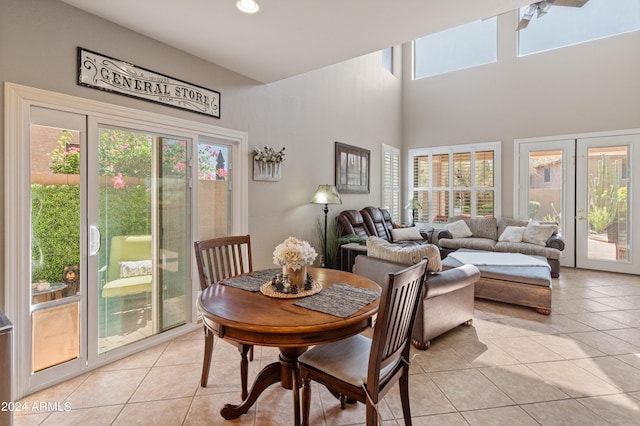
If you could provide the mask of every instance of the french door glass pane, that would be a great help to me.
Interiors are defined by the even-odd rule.
[[[32,373],[80,357],[80,306],[78,294],[81,290],[80,283],[80,213],[81,209],[80,190],[80,131],[75,131],[32,124],[30,133],[31,169],[31,276]]]
[[[628,176],[628,146],[613,146],[611,147],[603,147],[589,148],[587,168],[588,178],[588,203],[587,208],[588,230],[588,259],[628,261],[628,249],[627,226],[629,222],[629,214],[627,194],[630,180]]]
[[[550,151],[538,151],[529,153],[529,210],[528,214],[530,219],[546,222],[553,222],[558,224],[560,229],[562,229],[562,202],[563,196],[562,192],[563,178],[563,154],[562,150],[552,150]]]

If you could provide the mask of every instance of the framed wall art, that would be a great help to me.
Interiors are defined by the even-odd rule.
[[[340,193],[359,193],[368,194],[370,190],[369,182],[370,152],[371,151],[339,142],[335,142],[335,183],[337,188]]]

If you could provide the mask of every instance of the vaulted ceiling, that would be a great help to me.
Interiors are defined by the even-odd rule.
[[[466,23],[498,15],[528,4],[529,1],[515,0],[259,0],[260,12],[250,15],[242,13],[236,8],[236,0],[60,0],[68,4],[263,83],[276,81],[406,42],[413,39]]]

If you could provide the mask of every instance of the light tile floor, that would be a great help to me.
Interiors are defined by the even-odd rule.
[[[429,351],[413,350],[410,385],[413,425],[601,425],[605,424],[640,425],[640,277],[563,268],[559,279],[554,280],[553,313],[544,317],[531,309],[477,300],[473,327],[462,326],[434,340]],[[218,413],[226,402],[239,403],[239,355],[231,344],[217,340],[209,383],[205,389],[199,386],[203,347],[202,331],[196,331],[25,398],[24,402],[65,402],[71,411],[22,413],[15,416],[15,425],[136,425],[215,425],[219,424],[279,425],[292,423],[292,397],[290,392],[277,386],[267,389],[248,413],[235,421],[224,421]],[[314,384],[311,411],[311,425],[342,425],[363,424],[365,416],[362,404],[349,404],[344,411],[328,391]],[[378,407],[385,424],[403,425],[399,393],[392,391]],[[255,361],[250,363],[250,380],[264,366],[277,358],[277,349],[255,347]]]

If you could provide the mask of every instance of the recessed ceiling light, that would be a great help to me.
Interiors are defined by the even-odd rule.
[[[260,8],[258,3],[254,0],[238,0],[237,2],[237,6],[239,10],[245,13],[252,14],[258,12],[259,8]]]

